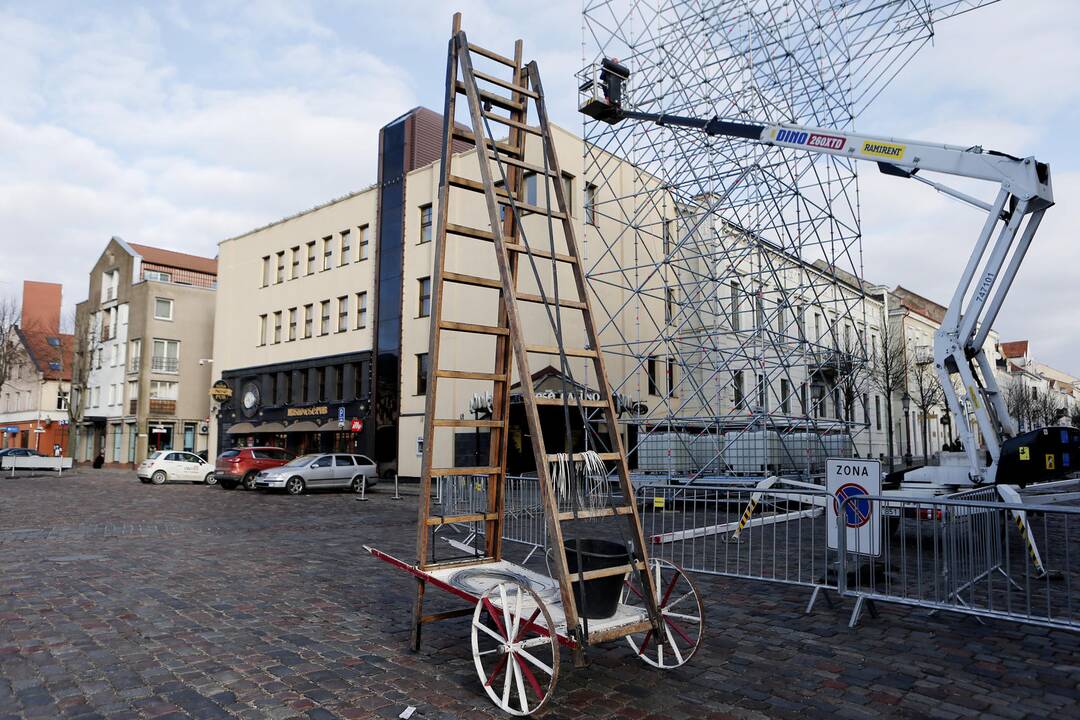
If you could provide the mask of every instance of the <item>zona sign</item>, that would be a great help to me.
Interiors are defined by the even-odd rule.
[[[860,496],[879,496],[881,492],[881,474],[879,461],[854,458],[828,458],[826,464],[826,488],[832,502],[827,502],[827,539],[829,549],[839,549],[839,532],[845,532],[845,547],[848,553],[876,556],[880,555],[880,544],[882,532],[881,503]]]

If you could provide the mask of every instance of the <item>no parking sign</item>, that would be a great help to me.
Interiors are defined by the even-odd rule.
[[[876,556],[880,555],[880,542],[882,532],[880,502],[857,496],[880,496],[881,475],[879,461],[843,458],[829,458],[826,465],[827,477],[827,490],[832,498],[827,504],[827,518],[828,548],[838,549],[838,513],[843,512],[843,521],[846,528],[846,548],[848,552]]]

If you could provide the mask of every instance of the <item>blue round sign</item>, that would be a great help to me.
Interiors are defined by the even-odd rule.
[[[834,496],[833,505],[834,512],[839,512],[839,507],[843,505],[846,526],[852,528],[858,528],[867,524],[871,516],[872,501],[865,497],[846,502],[850,498],[867,495],[866,489],[855,483],[846,483],[838,488]]]

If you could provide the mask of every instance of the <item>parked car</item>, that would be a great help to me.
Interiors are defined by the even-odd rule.
[[[137,475],[142,482],[160,485],[170,481],[202,482],[211,486],[217,482],[214,467],[193,453],[188,452],[164,450],[154,452],[137,467]]]
[[[348,488],[356,492],[360,491],[366,477],[366,487],[372,487],[378,483],[376,464],[369,458],[362,455],[327,453],[300,456],[277,468],[259,472],[256,477],[255,487],[261,489],[283,489],[290,494],[297,495],[309,490],[328,488]]]
[[[5,448],[0,451],[0,457],[8,456],[11,457],[45,457],[40,453],[34,449],[26,448]]]
[[[222,488],[228,490],[234,489],[242,483],[244,488],[250,490],[254,489],[256,475],[261,471],[278,467],[294,459],[294,453],[275,447],[245,447],[226,450],[217,457],[215,467],[215,475]]]

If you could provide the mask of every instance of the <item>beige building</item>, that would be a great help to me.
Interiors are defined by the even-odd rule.
[[[132,243],[112,237],[90,274],[88,299],[77,306],[75,344],[87,350],[76,353],[75,370],[80,390],[75,417],[78,435],[76,461],[90,461],[102,455],[106,464],[133,466],[155,450],[174,449],[198,452],[208,449],[209,398],[217,268],[216,260]]]

